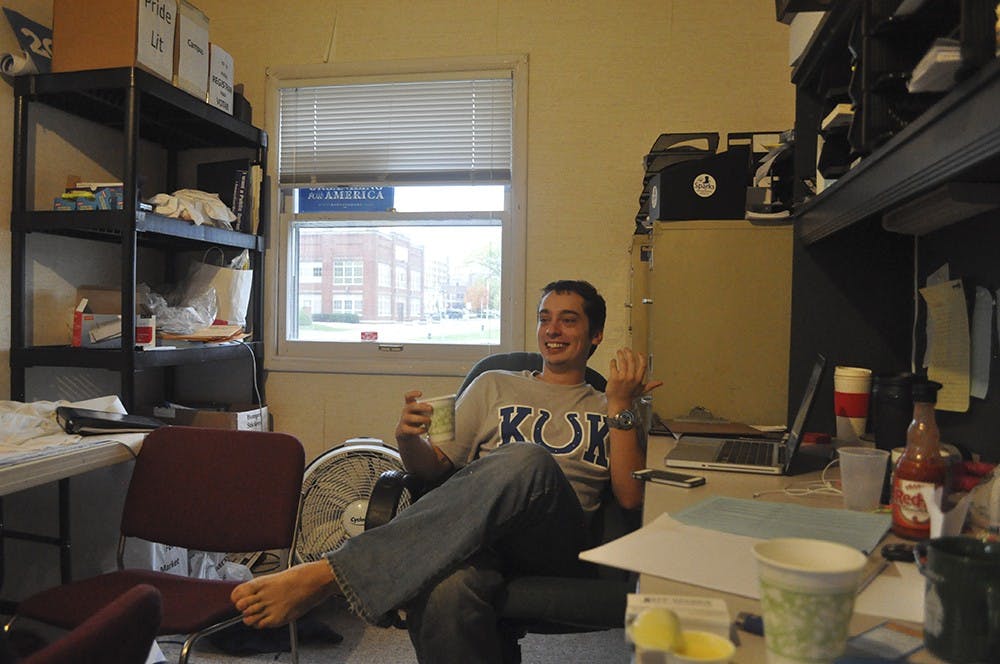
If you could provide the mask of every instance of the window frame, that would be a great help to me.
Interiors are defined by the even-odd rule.
[[[275,175],[269,178],[269,193],[271,226],[265,262],[267,282],[275,286],[265,301],[265,366],[268,370],[329,373],[463,376],[475,361],[491,353],[518,350],[524,347],[525,313],[524,302],[525,284],[527,133],[527,56],[488,56],[480,57],[415,60],[401,62],[347,63],[274,67],[267,70],[266,118],[268,134],[278,137],[279,93],[282,88],[349,82],[357,83],[470,78],[508,73],[513,79],[511,182],[502,221],[502,255],[501,334],[499,344],[408,344],[369,342],[324,342],[286,339],[293,223],[308,220],[309,215],[282,214],[282,190]],[[374,221],[381,216],[364,213],[353,216]],[[283,209],[292,210],[290,195]]]

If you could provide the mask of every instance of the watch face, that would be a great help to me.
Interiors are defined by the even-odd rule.
[[[609,425],[614,428],[623,429],[630,429],[634,427],[636,416],[631,410],[623,410],[613,417],[608,418]]]

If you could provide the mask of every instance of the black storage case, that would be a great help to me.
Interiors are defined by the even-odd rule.
[[[720,153],[686,154],[688,158],[668,166],[651,176],[649,184],[649,221],[735,219],[743,219],[745,215],[745,200],[750,160],[750,145],[738,145]]]

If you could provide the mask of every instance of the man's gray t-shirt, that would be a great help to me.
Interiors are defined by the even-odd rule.
[[[515,442],[531,442],[541,445],[551,453],[572,485],[585,511],[594,511],[600,505],[600,495],[610,478],[608,452],[608,430],[605,420],[607,404],[605,395],[586,383],[570,386],[541,382],[532,371],[516,372],[496,370],[482,373],[463,393],[456,403],[456,440],[437,444],[458,469],[504,444]]]

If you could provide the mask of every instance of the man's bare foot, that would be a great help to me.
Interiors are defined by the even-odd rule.
[[[295,566],[280,572],[259,577],[239,585],[230,594],[236,609],[243,615],[243,622],[250,627],[261,628],[278,627],[298,618],[340,590],[329,564],[325,559]]]

